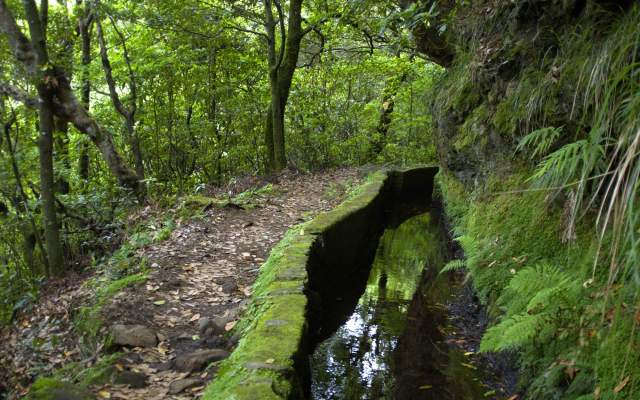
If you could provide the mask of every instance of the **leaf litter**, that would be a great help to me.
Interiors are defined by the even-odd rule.
[[[232,330],[244,305],[251,294],[251,287],[270,251],[288,229],[336,206],[347,196],[346,186],[361,182],[360,172],[353,169],[340,169],[316,174],[285,173],[278,178],[269,194],[261,194],[252,206],[207,207],[203,217],[181,223],[167,240],[141,249],[137,255],[148,258],[150,267],[148,279],[144,284],[128,287],[108,302],[101,312],[106,326],[117,324],[143,325],[153,330],[158,338],[158,345],[148,348],[121,348],[124,353],[115,365],[118,371],[126,370],[145,375],[147,381],[143,388],[132,388],[127,385],[106,384],[89,387],[98,399],[191,399],[200,397],[209,381],[215,377],[215,366],[204,371],[179,372],[172,367],[176,357],[192,354],[199,350],[218,347],[199,331],[199,324],[206,318],[221,318],[223,333]],[[13,326],[0,332],[0,369],[0,379],[15,384],[14,397],[26,393],[35,377],[47,375],[72,361],[81,362],[90,367],[105,353],[102,348],[89,359],[82,358],[80,342],[70,317],[92,294],[82,283],[92,275],[81,276],[71,276],[51,287],[50,292],[43,294],[31,313],[20,317]],[[221,191],[228,195],[255,189],[259,182],[239,180]],[[180,393],[171,393],[172,384],[185,382]],[[33,343],[41,343],[36,349]]]

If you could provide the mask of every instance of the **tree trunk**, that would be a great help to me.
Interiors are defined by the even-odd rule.
[[[138,136],[135,132],[135,123],[132,115],[127,118],[126,124],[126,128],[128,133],[128,137],[133,157],[134,157],[134,162],[136,173],[139,179],[143,180],[145,176],[144,166],[142,153]]]
[[[288,17],[286,21],[287,25],[285,29],[285,20],[279,0],[272,0],[278,12],[278,21],[274,19],[271,0],[265,0],[265,28],[268,40],[268,58],[270,70],[269,74],[271,91],[271,100],[267,119],[265,125],[265,142],[267,150],[268,169],[272,172],[278,172],[286,167],[285,120],[285,113],[293,77],[296,68],[302,39],[311,29],[303,30],[301,12],[303,0],[290,0]],[[280,47],[276,50],[276,24],[280,27]]]
[[[282,101],[283,97],[280,91],[280,86],[277,81],[277,76],[274,80],[272,77],[271,90],[271,135],[273,146],[273,159],[272,168],[273,172],[278,172],[282,170],[286,167],[285,144],[285,138],[284,115],[286,103]]]
[[[82,105],[88,112],[90,109],[90,100],[91,86],[89,68],[91,61],[91,40],[90,29],[93,19],[89,12],[87,7],[85,6],[84,12],[78,23],[79,30],[81,38],[81,56],[82,70],[81,99]],[[90,164],[89,153],[89,144],[84,139],[80,145],[78,165],[78,172],[82,180],[87,180],[89,176],[89,168]]]
[[[376,127],[376,134],[377,134],[372,142],[372,157],[377,157],[383,150],[387,143],[389,127],[390,127],[395,106],[395,98],[401,86],[407,79],[408,75],[408,71],[403,71],[400,76],[392,78],[387,81],[385,89],[383,91],[383,96],[378,123]]]
[[[271,104],[270,104],[266,111],[265,118],[264,136],[266,149],[266,168],[267,172],[271,172],[274,168],[275,164],[275,156],[273,136],[273,114]]]
[[[48,275],[60,275],[64,270],[63,253],[59,230],[59,226],[56,212],[53,161],[53,139],[54,127],[53,102],[51,92],[46,88],[44,83],[41,83],[38,88],[40,98],[39,113],[39,126],[40,130],[38,144],[40,160],[40,179],[41,201],[43,216],[45,241],[49,268]]]
[[[70,169],[69,150],[68,146],[69,142],[68,131],[69,125],[68,121],[61,119],[55,119],[55,128],[56,134],[54,138],[54,146],[55,152],[59,159],[61,158],[65,169]],[[68,194],[70,191],[70,185],[63,175],[58,174],[55,186],[56,188],[56,192],[63,194]]]
[[[130,189],[141,199],[144,197],[144,191],[139,181],[137,176],[126,164],[118,152],[114,143],[111,135],[103,130],[97,123],[78,102],[68,82],[64,76],[59,76],[56,97],[59,103],[58,113],[62,116],[68,118],[71,123],[81,132],[87,135],[98,148],[102,156],[110,170],[121,186]]]

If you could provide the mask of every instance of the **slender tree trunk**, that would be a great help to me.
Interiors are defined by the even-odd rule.
[[[285,26],[285,19],[280,0],[265,0],[265,29],[268,40],[268,59],[270,69],[269,73],[271,93],[271,100],[268,114],[272,119],[265,122],[265,142],[267,150],[268,169],[272,172],[278,172],[286,167],[285,120],[285,113],[293,77],[297,64],[301,41],[305,34],[313,29],[302,30],[302,6],[303,0],[291,0],[289,4],[289,11]],[[276,25],[280,28],[280,47],[276,49]],[[272,4],[276,7],[278,14],[277,22],[274,18]]]
[[[60,119],[55,119],[55,130],[57,133],[54,138],[54,146],[55,152],[59,159],[61,158],[65,169],[70,169],[69,150],[68,146],[69,142],[68,131],[69,126],[68,121]],[[58,174],[56,182],[56,191],[62,194],[68,194],[70,191],[70,185],[63,175]]]
[[[285,144],[284,112],[286,103],[282,101],[283,96],[280,91],[281,89],[277,81],[277,76],[272,76],[271,91],[271,112],[272,129],[271,134],[273,145],[273,164],[272,164],[274,172],[280,171],[286,167]]]
[[[90,28],[93,22],[93,18],[88,10],[88,7],[85,6],[84,12],[78,23],[79,30],[81,38],[81,58],[82,68],[81,101],[82,105],[88,112],[90,109],[90,102],[91,84],[90,80],[89,67],[91,63],[91,39]],[[89,143],[83,139],[80,145],[78,164],[78,173],[83,180],[87,180],[89,176],[90,159],[89,158]]]
[[[49,266],[48,275],[58,275],[62,274],[64,270],[63,251],[60,239],[59,225],[56,212],[53,161],[53,137],[54,129],[53,98],[49,90],[41,83],[38,90],[41,102],[39,108],[39,126],[40,130],[38,144],[40,159],[40,180],[41,200],[43,213],[45,241]]]
[[[271,104],[270,104],[266,112],[265,116],[264,137],[266,149],[266,166],[267,172],[271,172],[274,168],[275,164],[275,154],[273,136],[273,114]]]
[[[134,157],[134,162],[136,173],[139,179],[143,180],[145,176],[144,164],[143,159],[139,138],[135,132],[135,122],[132,114],[131,116],[127,118],[126,124],[126,128],[128,133],[128,137],[133,157]]]
[[[128,107],[123,103],[116,89],[116,84],[114,79],[111,65],[108,54],[103,28],[100,20],[97,18],[96,23],[98,39],[102,64],[110,94],[111,100],[117,112],[124,118],[128,141],[133,155],[137,177],[140,181],[144,179],[144,169],[142,153],[140,147],[138,138],[135,132],[135,116],[137,109],[137,88],[124,37],[116,27],[115,23],[112,19],[113,26],[121,41],[124,51],[125,59],[129,72],[129,79],[130,99]],[[143,190],[143,184],[139,187]]]
[[[18,194],[20,198],[15,200],[15,204],[16,212],[20,212],[20,208],[24,208],[24,213],[29,223],[21,228],[24,239],[24,250],[25,258],[33,273],[46,273],[49,269],[48,261],[45,247],[44,246],[33,215],[29,206],[27,196],[25,192],[20,171],[10,133],[11,125],[16,122],[16,129],[18,129],[17,124],[17,120],[14,114],[12,121],[4,124],[4,135]],[[44,271],[40,270],[33,261],[33,250],[36,244],[40,250]]]

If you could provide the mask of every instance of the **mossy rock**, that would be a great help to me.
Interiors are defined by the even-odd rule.
[[[90,400],[94,399],[93,395],[88,390],[81,386],[51,378],[40,378],[33,385],[29,394],[26,398],[29,400]]]

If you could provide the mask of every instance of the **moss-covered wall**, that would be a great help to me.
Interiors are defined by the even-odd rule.
[[[640,93],[640,7],[637,1],[575,0],[453,1],[416,1],[427,11],[433,2],[438,16],[433,20],[455,56],[433,89],[432,115],[435,141],[441,168],[440,186],[456,235],[467,255],[467,264],[480,296],[490,309],[493,324],[482,342],[485,351],[510,350],[520,355],[521,385],[527,399],[640,399],[640,313],[637,246],[638,218],[638,185],[626,174],[617,184],[629,191],[627,209],[617,208],[619,228],[608,229],[603,236],[596,223],[600,207],[610,207],[603,189],[611,183],[605,175],[620,172],[619,160],[625,158],[638,169],[637,150],[629,147],[638,137]],[[425,38],[422,49],[430,45]]]
[[[273,251],[265,264],[255,285],[250,307],[237,328],[243,336],[230,358],[222,363],[215,379],[207,389],[204,398],[208,400],[257,399],[299,399],[308,397],[309,381],[308,356],[318,338],[319,332],[328,332],[336,322],[326,317],[334,313],[328,307],[338,288],[365,283],[378,241],[385,225],[385,210],[395,201],[418,196],[426,202],[430,201],[437,167],[423,167],[404,170],[397,170],[374,173],[356,194],[332,211],[317,216],[314,220],[291,229]]]

